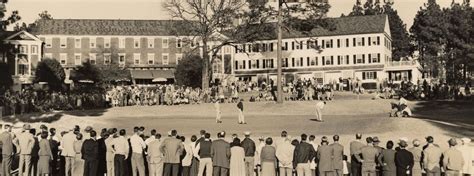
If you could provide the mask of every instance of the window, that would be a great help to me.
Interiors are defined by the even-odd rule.
[[[326,48],[332,48],[333,46],[333,40],[331,39],[332,40],[328,40],[326,43]]]
[[[270,44],[269,48],[270,52],[273,52],[274,50],[274,46],[273,42],[271,43]]]
[[[347,48],[348,47],[350,46],[350,42],[349,38],[346,38],[346,44],[345,42]]]
[[[60,64],[62,65],[66,65],[67,63],[67,54],[63,53],[61,53],[60,56]]]
[[[359,54],[357,55],[353,55],[354,63],[354,64],[358,64],[365,63],[365,55],[363,54]]]
[[[52,48],[52,38],[46,38],[45,41],[45,47],[48,48]]]
[[[235,70],[238,70],[239,68],[239,62],[237,61],[236,60],[234,66]]]
[[[140,48],[140,38],[134,38],[134,48]]]
[[[52,59],[53,57],[52,53],[45,53],[44,56],[44,58]]]
[[[378,35],[377,38],[376,44],[379,45],[380,45],[380,37]]]
[[[107,65],[111,63],[111,54],[109,53],[105,54],[104,55],[104,65]]]
[[[21,46],[20,44],[19,49],[19,53],[22,54],[27,54],[28,53],[28,49],[27,46]]]
[[[344,57],[342,55],[338,55],[337,58],[337,65],[339,65],[344,64],[344,60],[343,62]]]
[[[334,63],[334,57],[332,56],[325,56],[327,57],[323,57],[324,63],[324,65],[333,65]]]
[[[368,46],[371,46],[372,42],[371,44],[372,41],[371,40],[372,37],[368,37]]]
[[[110,38],[104,38],[104,47],[106,48],[110,48]]]
[[[380,63],[380,53],[371,53],[373,54],[369,54],[368,63]]]
[[[182,60],[183,56],[182,54],[176,54],[176,65]]]
[[[291,42],[291,50],[295,50],[295,42],[293,42],[295,41]]]
[[[322,43],[321,48],[325,48],[326,44],[325,46],[325,40],[322,40],[321,43]]]
[[[93,64],[94,66],[96,63],[96,54],[94,53],[90,53],[89,56],[89,63]]]
[[[182,46],[182,39],[178,38],[177,40],[176,38],[176,48],[181,48]]]
[[[346,55],[344,60],[347,66],[348,65],[350,64],[350,60],[349,62],[350,58],[349,60],[350,56],[348,55]]]
[[[370,72],[362,72],[362,79],[364,80],[373,79],[377,79],[377,72],[373,71],[368,71]]]
[[[169,55],[167,54],[163,54],[162,57],[162,64],[164,65],[168,65],[169,63]]]
[[[283,52],[284,51],[288,50],[288,42],[285,42],[283,46],[282,47]]]
[[[134,64],[136,65],[140,64],[140,58],[141,54],[139,53],[134,53],[133,56],[134,60]]]
[[[89,39],[90,47],[91,48],[96,48],[96,38],[91,38]]]
[[[60,48],[66,48],[67,46],[67,38],[60,38]]]
[[[149,65],[153,65],[154,64],[154,60],[155,54],[153,53],[148,53],[147,58],[147,62]]]
[[[312,57],[314,58],[310,58],[310,65],[313,66],[317,65],[317,57]]]
[[[163,38],[162,41],[162,48],[168,48],[169,47],[168,44],[168,39],[167,38]]]
[[[126,44],[126,38],[119,38],[119,48],[125,48]]]
[[[126,59],[126,58],[124,53],[120,53],[119,55],[118,53],[118,57],[119,65],[125,65]]]
[[[288,67],[289,63],[288,65],[288,58],[284,58],[282,62],[282,67]]]
[[[81,38],[75,38],[75,48],[81,48]]]
[[[363,37],[361,38],[357,38],[356,43],[357,41],[357,46],[364,46],[364,38]]]
[[[340,48],[341,44],[340,41],[341,43],[340,39],[337,39],[337,48]]]
[[[81,58],[81,54],[75,54],[74,57],[75,65],[81,65],[82,63]]]
[[[147,40],[148,44],[148,48],[154,48],[154,41],[155,43],[154,38],[148,38]]]

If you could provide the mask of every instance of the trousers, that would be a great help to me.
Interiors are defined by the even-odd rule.
[[[309,176],[313,175],[311,173],[310,164],[308,163],[298,163],[296,168],[297,174],[299,176]]]
[[[142,154],[138,153],[132,153],[132,160],[131,166],[132,164],[132,170],[133,176],[136,176],[138,170],[139,176],[145,176],[145,172],[144,159]]]
[[[228,176],[229,170],[229,168],[220,167],[218,166],[214,166],[213,169],[213,175],[216,176]]]
[[[246,176],[254,176],[254,159],[255,161],[254,157],[246,157],[244,158],[245,170]]]
[[[163,162],[159,162],[161,163],[149,163],[149,167],[148,168],[149,172],[149,176],[162,176],[163,174]]]
[[[114,158],[114,164],[115,172],[115,176],[125,176],[125,157],[124,155],[116,154]]]
[[[12,157],[11,155],[2,155],[2,168],[1,168],[2,170],[1,175],[4,176],[10,176],[11,174]]]
[[[19,175],[29,175],[29,170],[31,166],[31,155],[26,154],[22,154],[20,155],[19,168]]]
[[[98,166],[98,160],[85,160],[84,163],[84,173],[83,171],[84,176],[94,176],[98,175],[98,170],[97,172]]]
[[[179,170],[179,163],[164,163],[164,170],[163,175],[166,176],[178,176]]]
[[[199,167],[198,176],[202,176],[204,172],[205,170],[206,172],[206,176],[212,176],[213,174],[212,163],[212,159],[210,158],[202,158],[199,163]]]
[[[245,123],[245,118],[243,114],[243,111],[239,109],[238,123]]]

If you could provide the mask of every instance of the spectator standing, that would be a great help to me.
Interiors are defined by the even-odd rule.
[[[385,176],[397,176],[396,173],[395,155],[396,151],[394,150],[393,149],[394,145],[393,141],[388,141],[386,145],[386,149],[384,149],[378,158],[379,163],[382,165],[382,175]]]
[[[114,140],[113,134],[113,130],[108,130],[107,134],[103,137],[106,139],[104,141],[106,148],[106,172],[107,176],[114,176],[114,154],[112,145],[112,141]]]
[[[434,138],[431,136],[427,136],[426,140],[428,144],[424,147],[423,154],[423,166],[427,176],[439,176],[441,175],[441,171],[440,162],[442,156],[442,152],[440,148],[435,144],[434,143]]]
[[[232,176],[243,176],[247,175],[246,172],[247,171],[246,168],[244,160],[245,156],[245,154],[244,150],[241,146],[241,143],[239,138],[234,138],[232,143],[230,145],[231,156],[230,159],[230,171],[229,175]]]
[[[461,152],[465,163],[462,170],[462,174],[471,174],[471,172],[470,172],[473,168],[472,169],[473,157],[472,159],[473,154],[473,150],[470,146],[469,148],[469,144],[471,141],[471,139],[467,138],[462,138],[461,141],[462,142],[458,149]]]
[[[140,137],[141,133],[140,128],[138,127],[134,127],[134,133],[130,138],[130,143],[132,150],[132,163],[131,161],[132,169],[132,176],[136,176],[138,171],[139,176],[145,176],[145,168],[144,164],[143,151],[146,147],[145,141]]]
[[[309,163],[314,159],[316,155],[316,151],[314,149],[312,145],[306,142],[307,138],[307,134],[302,134],[300,143],[296,146],[294,153],[293,165],[297,172],[298,176],[312,176],[311,172],[310,165]]]
[[[413,154],[407,150],[406,149],[407,145],[408,146],[406,138],[402,138],[401,140],[400,138],[399,147],[400,149],[396,152],[395,157],[395,163],[397,167],[397,176],[401,176],[410,175],[412,174],[412,170],[414,163]]]
[[[293,170],[293,156],[295,148],[295,146],[293,146],[288,138],[286,138],[281,142],[276,149],[276,156],[279,162],[279,172],[280,176],[292,176]]]
[[[213,167],[211,151],[212,142],[211,142],[209,133],[205,133],[204,135],[204,139],[199,142],[196,147],[194,155],[199,161],[199,163],[198,176],[202,176],[204,172],[206,172],[206,176],[212,176],[213,172]]]
[[[376,174],[376,162],[378,155],[378,151],[373,145],[373,138],[371,137],[367,137],[366,140],[367,144],[366,146],[361,148],[361,155],[356,155],[360,163],[362,163],[361,171],[362,175],[363,176],[371,176]]]
[[[272,138],[268,137],[265,141],[266,146],[262,148],[261,159],[262,171],[261,176],[274,176],[276,175],[275,171],[276,157],[276,151],[274,147],[272,146],[273,142]]]
[[[334,135],[333,138],[334,143],[329,146],[332,148],[332,167],[334,170],[334,174],[337,176],[342,176],[343,174],[343,170],[344,166],[343,161],[344,152],[344,148],[339,142],[339,135]]]
[[[457,176],[461,175],[461,172],[463,168],[464,163],[464,159],[461,152],[456,148],[457,143],[456,139],[452,138],[448,141],[450,148],[446,151],[443,154],[443,164],[445,172],[445,176]]]
[[[218,139],[212,142],[211,149],[211,155],[214,169],[213,170],[214,176],[227,176],[229,171],[230,159],[230,144],[224,140],[225,136],[225,132],[223,131],[217,134]]]
[[[95,130],[91,130],[90,133],[90,138],[85,140],[82,146],[82,151],[81,149],[82,157],[84,160],[84,176],[96,176],[98,172],[98,159],[99,145],[96,138],[97,134]]]
[[[23,127],[24,131],[20,134],[18,136],[18,142],[20,158],[19,165],[19,175],[29,175],[30,171],[31,163],[31,153],[34,146],[35,140],[33,136],[29,131],[30,129],[30,125],[26,123]]]
[[[244,132],[244,136],[245,136],[244,140],[241,142],[241,146],[244,150],[245,156],[244,160],[245,168],[245,176],[253,176],[254,174],[255,158],[256,147],[255,142],[251,139],[250,138],[251,133],[247,131],[248,132]]]
[[[11,125],[6,124],[4,127],[4,131],[0,134],[0,139],[2,151],[2,166],[1,171],[2,171],[0,175],[5,176],[10,176],[11,174],[11,168],[13,157],[15,152],[14,151],[13,136],[11,133],[12,129]]]
[[[361,142],[362,134],[357,133],[355,136],[356,136],[356,140],[351,142],[350,145],[351,164],[351,176],[361,176],[361,168],[362,164],[356,158],[360,156],[362,147],[364,147],[364,144]]]
[[[119,132],[119,136],[112,141],[113,154],[114,153],[115,154],[114,158],[114,162],[115,176],[125,176],[125,172],[126,160],[128,158],[129,152],[129,145],[127,139],[125,138],[126,132],[123,128]]]
[[[185,140],[186,140],[184,136],[181,136],[181,139],[183,143],[185,154],[182,160],[182,167],[183,167],[182,171],[182,175],[185,176],[190,176],[191,164],[193,158],[193,154],[192,143],[186,143]]]
[[[160,146],[162,145],[161,134],[157,133],[155,135],[155,140],[151,141],[148,146],[148,152],[147,150],[148,156],[148,162],[149,176],[162,176],[163,172],[163,154],[160,150]]]
[[[61,156],[64,156],[65,164],[65,176],[72,176],[72,169],[74,165],[75,157],[76,154],[74,150],[74,143],[76,139],[76,134],[72,133],[75,128],[65,134],[62,138],[61,143],[60,141]]]
[[[164,176],[177,176],[179,171],[180,163],[180,157],[184,148],[180,139],[177,139],[177,131],[175,130],[171,130],[171,137],[165,139],[160,147],[161,152],[164,154]]]
[[[328,140],[326,136],[323,136],[321,140],[321,146],[318,147],[317,155],[316,160],[317,160],[319,164],[318,165],[319,176],[332,176],[333,174],[334,168],[332,167],[333,165],[333,148],[328,145]]]
[[[77,133],[76,135],[76,139],[73,144],[75,156],[74,157],[74,161],[72,167],[72,172],[71,170],[72,175],[83,175],[84,173],[84,161],[82,155],[83,136],[82,133]]]
[[[421,163],[422,155],[422,150],[420,147],[420,142],[418,139],[414,139],[416,140],[413,140],[413,147],[407,150],[413,154],[414,162],[413,168],[412,171],[412,176],[421,176],[422,174],[422,161]]]
[[[53,158],[53,154],[52,154],[49,140],[47,140],[48,134],[48,132],[42,132],[41,135],[41,139],[39,142],[39,151],[38,156],[39,154],[38,169],[37,174],[41,176],[46,175],[51,175],[50,162]]]

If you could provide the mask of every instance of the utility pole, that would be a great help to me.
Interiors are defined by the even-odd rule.
[[[277,44],[277,103],[281,104],[282,103],[283,103],[282,81],[282,9],[281,11],[282,5],[284,0],[279,0],[278,5],[278,17],[277,29],[278,33]]]

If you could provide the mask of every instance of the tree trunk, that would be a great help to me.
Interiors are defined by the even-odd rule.
[[[202,76],[202,89],[204,90],[209,88],[209,55],[207,46],[207,40],[203,39],[202,53],[203,57],[203,61]]]

